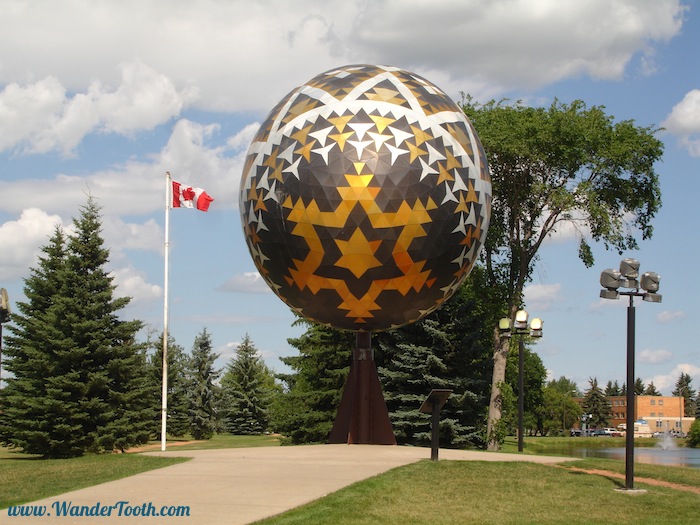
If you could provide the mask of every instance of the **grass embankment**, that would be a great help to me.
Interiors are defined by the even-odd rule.
[[[613,490],[624,486],[624,482],[604,476],[586,474],[561,467],[529,463],[441,461],[437,462],[421,461],[355,484],[309,504],[260,522],[260,525],[319,525],[323,524],[344,525],[413,525],[516,524],[577,524],[606,523],[643,525],[648,524],[696,524],[700,513],[700,496],[679,490],[636,483],[635,488],[649,489],[645,495],[634,495]],[[700,473],[693,469],[639,465],[637,476],[648,476],[654,470],[666,477],[661,471],[688,471],[670,477],[700,486]],[[622,462],[611,460],[580,460],[567,465],[585,468],[624,469]]]
[[[624,474],[624,462],[606,459],[584,459],[553,466],[525,463],[489,462],[425,461],[392,470],[386,473],[353,485],[316,501],[260,523],[267,525],[320,524],[347,525],[382,525],[523,524],[584,524],[613,522],[617,524],[695,524],[700,513],[700,495],[639,482],[644,477],[700,488],[700,469],[635,464],[635,487],[649,490],[644,496],[613,491],[624,486],[624,481],[611,476],[586,474],[574,469],[599,470]],[[136,454],[117,454],[62,460],[38,460],[0,449],[0,507],[31,501],[182,461],[176,457],[153,457]],[[204,442],[168,442],[168,451],[191,449],[272,446],[280,444],[275,436],[246,437],[221,435]],[[585,438],[545,438],[527,438],[524,452],[548,454],[566,444]],[[605,444],[603,438],[589,438],[599,446],[623,446],[617,441]],[[508,441],[504,449],[511,452],[518,449],[514,441]],[[159,443],[152,443],[152,448],[159,449]]]
[[[176,464],[188,459],[172,457],[173,458],[152,457],[134,454],[89,455],[78,458],[64,459],[43,459],[5,451],[0,456],[0,509],[14,505],[28,502],[130,476],[139,473]]]
[[[87,455],[79,458],[46,460],[38,457],[24,454],[0,447],[0,509],[19,504],[33,501],[129,476],[186,461],[188,458],[146,456],[139,454],[121,454]],[[244,436],[216,435],[211,440],[190,442],[185,439],[168,441],[168,451],[175,452],[190,449],[235,448],[279,445],[279,439],[274,436]],[[160,442],[153,442],[140,450],[160,450]]]
[[[624,437],[526,437],[524,441],[524,448],[523,453],[529,454],[548,455],[561,455],[561,451],[573,448],[587,448],[591,449],[610,448],[623,448],[627,445]],[[656,447],[660,440],[653,438],[636,438],[634,444],[635,448]],[[502,452],[517,452],[517,439],[510,437],[505,440],[502,448]],[[685,439],[674,439],[674,443],[680,447],[685,446]]]
[[[256,436],[240,436],[228,434],[216,434],[211,439],[197,441],[179,440],[180,444],[176,441],[168,441],[166,448],[171,451],[192,450],[218,449],[231,448],[249,448],[273,446],[280,446],[280,437],[276,434]],[[155,445],[155,450],[160,450],[160,442],[152,442],[151,445]]]

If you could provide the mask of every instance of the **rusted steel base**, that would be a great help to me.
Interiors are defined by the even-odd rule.
[[[356,346],[353,352],[353,359],[338,410],[330,436],[329,443],[396,445],[396,441],[381,387],[371,347],[371,332],[357,332],[356,337]]]

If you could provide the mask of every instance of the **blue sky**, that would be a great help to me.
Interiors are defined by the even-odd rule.
[[[636,251],[620,255],[595,246],[596,265],[588,270],[578,259],[575,232],[560,232],[546,244],[526,294],[527,310],[545,320],[545,334],[535,347],[552,377],[566,376],[585,388],[589,379],[625,381],[626,301],[599,300],[599,273],[627,256],[639,258],[642,270],[661,274],[662,304],[637,302],[637,375],[668,395],[681,372],[691,374],[695,388],[700,388],[700,352],[693,326],[699,313],[700,287],[691,262],[699,256],[700,218],[696,208],[700,190],[700,12],[697,5],[679,0],[525,0],[500,1],[460,0],[430,2],[407,0],[325,2],[321,0],[224,1],[220,0],[91,2],[2,0],[0,22],[0,205],[0,286],[7,289],[12,302],[22,299],[23,282],[57,223],[69,228],[89,192],[102,206],[104,233],[119,294],[134,297],[124,315],[144,320],[155,334],[163,329],[163,264],[165,171],[176,180],[205,189],[215,200],[208,213],[178,209],[171,213],[170,329],[177,342],[189,350],[197,333],[207,326],[223,366],[247,332],[272,369],[284,370],[278,357],[294,353],[286,339],[301,334],[290,311],[260,280],[244,243],[238,212],[238,189],[244,155],[260,121],[286,93],[323,71],[346,64],[373,63],[397,66],[422,75],[457,100],[463,91],[482,101],[504,97],[534,105],[549,105],[555,97],[566,103],[579,98],[590,105],[602,105],[617,120],[632,119],[640,126],[665,127],[658,135],[666,147],[658,167],[664,205],[654,221],[654,236]]]

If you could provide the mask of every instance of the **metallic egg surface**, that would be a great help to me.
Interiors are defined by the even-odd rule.
[[[258,271],[277,296],[305,318],[340,329],[358,331],[383,331],[415,322],[436,309],[456,291],[472,267],[485,240],[490,216],[491,184],[486,157],[475,130],[458,105],[433,84],[418,75],[390,66],[352,65],[324,72],[291,92],[272,109],[252,141],[246,156],[239,194],[241,220],[247,245]]]

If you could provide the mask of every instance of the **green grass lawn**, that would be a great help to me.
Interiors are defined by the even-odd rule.
[[[524,446],[523,453],[530,454],[548,455],[554,453],[551,451],[557,451],[571,447],[584,448],[613,448],[615,447],[624,448],[626,443],[624,437],[526,437],[524,440]],[[634,444],[635,448],[646,447],[655,447],[659,440],[654,438],[636,438]],[[517,439],[513,437],[507,437],[502,448],[502,452],[517,452]],[[685,446],[685,439],[674,440],[678,446]]]
[[[309,504],[260,522],[265,525],[322,525],[387,525],[544,524],[590,524],[606,523],[642,525],[647,524],[696,524],[700,515],[700,496],[672,489],[635,484],[635,488],[649,489],[646,494],[635,495],[614,491],[625,483],[602,476],[585,474],[560,467],[528,463],[442,461],[438,462],[421,461],[355,484]],[[582,469],[599,463],[583,460],[571,463]]]
[[[124,477],[186,461],[188,458],[146,456],[139,454],[118,454],[88,455],[79,458],[46,460],[0,447],[0,509],[19,504],[37,500]],[[190,449],[243,448],[280,445],[278,437],[272,436],[247,436],[215,435],[212,439],[183,444],[190,440],[184,439],[168,440],[168,451],[175,452]],[[160,441],[150,443],[152,450],[160,450]]]
[[[246,436],[240,436],[228,434],[215,434],[211,439],[197,441],[190,443],[185,440],[179,440],[187,444],[178,445],[176,441],[166,443],[166,450],[172,451],[189,450],[215,449],[232,448],[247,448],[273,446],[280,446],[280,437],[276,435]],[[157,450],[160,450],[160,442],[157,442]]]
[[[78,458],[66,459],[43,459],[4,450],[0,454],[0,509],[19,504],[37,500],[105,482],[127,477],[135,474],[187,461],[187,458],[152,457],[135,454],[119,454],[89,455]]]
[[[605,470],[624,474],[624,462],[610,459],[582,459],[555,466],[526,463],[491,462],[425,461],[399,468],[350,486],[316,501],[260,523],[265,525],[320,524],[349,525],[556,524],[695,524],[700,516],[700,495],[674,489],[643,484],[639,478],[652,478],[700,488],[700,469],[635,464],[635,487],[648,490],[647,494],[635,495],[613,490],[624,486],[624,481],[607,476],[584,474],[570,468]],[[155,457],[133,454],[92,455],[68,460],[42,460],[0,448],[0,509],[184,461],[177,457]],[[277,436],[242,436],[218,435],[210,440],[178,445],[188,440],[168,442],[168,450],[175,452],[186,449],[279,446]],[[525,453],[546,453],[570,438],[528,438],[525,442]],[[518,446],[511,440],[505,444],[504,451],[514,451]]]

